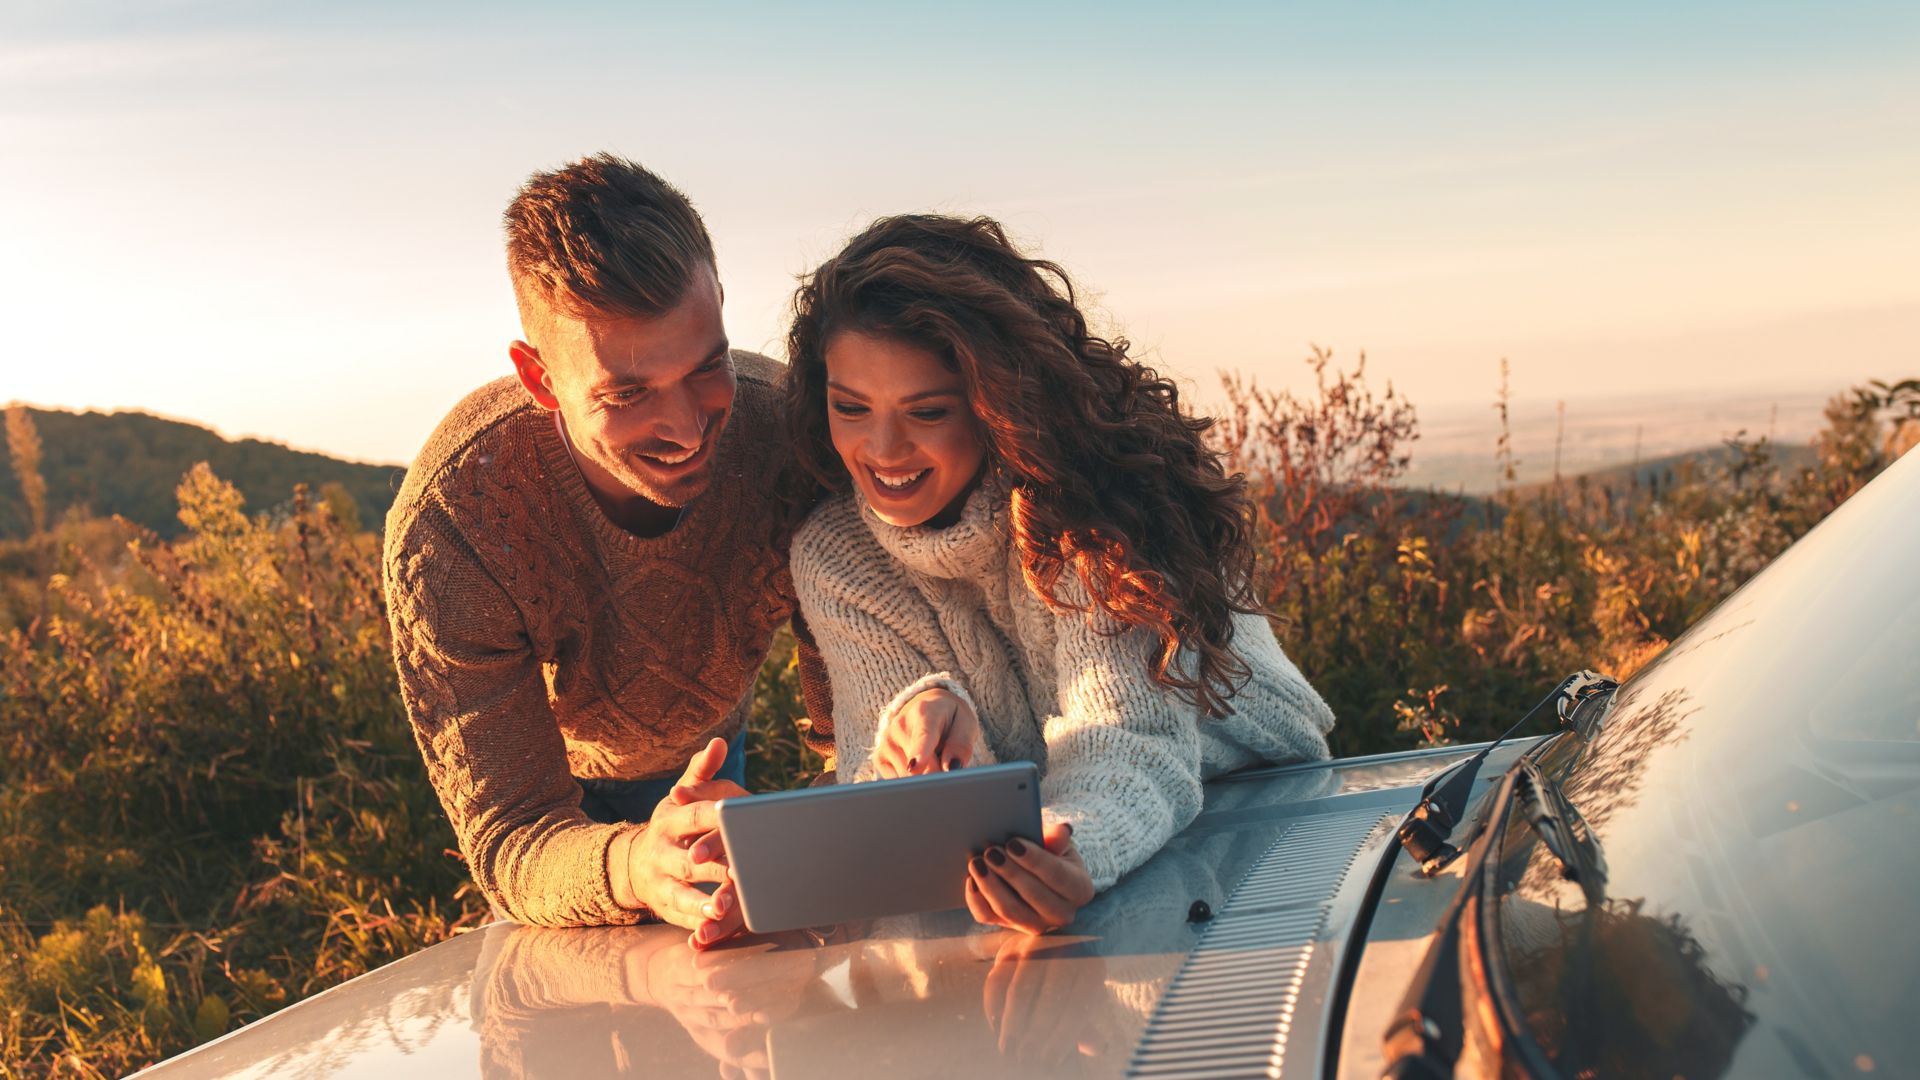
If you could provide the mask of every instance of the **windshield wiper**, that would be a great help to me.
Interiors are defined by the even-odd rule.
[[[1617,681],[1588,669],[1569,675],[1507,730],[1467,761],[1430,779],[1423,789],[1418,804],[1401,823],[1397,835],[1402,846],[1430,876],[1453,861],[1461,850],[1448,839],[1464,813],[1474,780],[1489,754],[1550,706],[1554,706],[1561,727],[1588,741],[1596,723],[1585,718],[1599,713],[1581,710],[1587,702],[1618,687]]]
[[[1597,905],[1603,899],[1607,868],[1599,842],[1574,804],[1568,800],[1558,784],[1547,778],[1532,760],[1523,760],[1518,767],[1515,800],[1521,815],[1561,867],[1562,877],[1580,885],[1590,904]]]

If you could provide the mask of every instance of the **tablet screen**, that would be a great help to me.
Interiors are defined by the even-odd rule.
[[[1017,762],[914,777],[725,799],[717,805],[720,824],[747,928],[758,933],[835,924],[857,919],[963,907],[968,860],[988,848],[1017,836],[1039,844],[1041,831],[1038,771],[1031,762]]]

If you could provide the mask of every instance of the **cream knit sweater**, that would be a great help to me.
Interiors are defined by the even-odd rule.
[[[856,493],[838,496],[818,506],[793,540],[791,568],[800,609],[813,629],[831,683],[838,768],[843,782],[877,778],[873,754],[880,733],[903,704],[930,686],[944,686],[971,701],[982,723],[973,761],[1028,760],[1040,766],[1045,819],[1069,822],[1096,888],[1104,890],[1152,855],[1198,815],[1204,778],[1252,764],[1325,758],[1332,713],[1282,651],[1263,617],[1236,615],[1234,642],[1253,675],[1231,700],[1232,715],[1211,721],[1152,679],[1146,664],[1152,632],[1076,612],[1056,613],[1026,586],[1009,536],[1007,488],[991,481],[969,496],[960,521],[947,529],[893,527],[877,518]],[[1085,599],[1069,574],[1059,590],[1064,601]]]

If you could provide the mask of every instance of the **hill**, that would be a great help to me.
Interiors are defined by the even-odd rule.
[[[378,530],[405,472],[403,467],[354,463],[255,439],[229,440],[201,425],[131,411],[110,413],[28,409],[44,447],[41,472],[46,483],[49,518],[55,520],[70,508],[83,508],[97,515],[117,514],[169,538],[181,533],[175,491],[183,474],[197,462],[207,461],[216,474],[239,489],[253,512],[285,504],[296,484],[304,483],[317,493],[323,485],[336,484],[352,498],[361,526]],[[29,516],[13,470],[0,468],[0,538],[21,538],[29,533]]]
[[[1668,454],[1636,463],[1603,467],[1564,477],[1561,483],[1570,486],[1583,484],[1592,488],[1611,488],[1622,494],[1630,490],[1648,491],[1669,488],[1690,472],[1702,475],[1724,475],[1736,471],[1743,461],[1742,452],[1731,445],[1721,445]],[[1780,469],[1790,472],[1814,467],[1818,460],[1814,447],[1807,444],[1773,444],[1768,447],[1769,461]],[[1518,485],[1517,494],[1528,496],[1551,491],[1555,485],[1549,480]]]
[[[1519,485],[1549,481],[1557,464],[1563,478],[1589,475],[1617,468],[1623,481],[1635,461],[1647,466],[1716,446],[1740,432],[1750,440],[1764,435],[1775,447],[1808,443],[1823,427],[1828,394],[1808,392],[1727,392],[1719,393],[1678,393],[1654,396],[1598,396],[1564,402],[1517,400],[1511,403],[1507,434]],[[1492,452],[1503,431],[1497,411],[1482,404],[1421,407],[1419,437],[1411,448],[1412,464],[1404,478],[1405,485],[1488,495],[1502,486],[1502,470]]]

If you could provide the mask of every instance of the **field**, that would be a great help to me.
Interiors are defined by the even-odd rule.
[[[293,489],[267,513],[250,513],[238,490],[202,464],[177,481],[177,536],[118,518],[49,510],[42,441],[25,409],[7,411],[12,483],[2,493],[22,534],[0,546],[0,1076],[119,1076],[485,920],[487,907],[471,886],[415,750],[395,688],[377,565],[379,542],[345,488]],[[1784,451],[1758,431],[1708,453],[1588,476],[1521,474],[1506,400],[1483,461],[1494,480],[1483,495],[1405,486],[1419,420],[1414,408],[1322,353],[1314,356],[1318,393],[1293,397],[1230,381],[1218,445],[1254,482],[1261,551],[1257,588],[1285,647],[1336,709],[1335,752],[1347,755],[1487,737],[1567,672],[1590,667],[1624,678],[1920,438],[1920,383],[1873,384],[1830,399],[1806,446]],[[799,694],[785,636],[756,684],[750,781],[757,789],[789,786],[822,767],[796,737]]]

